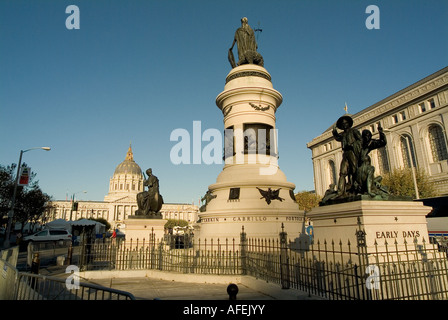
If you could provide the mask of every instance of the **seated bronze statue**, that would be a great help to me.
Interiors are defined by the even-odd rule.
[[[148,189],[147,191],[143,191],[137,194],[137,200],[138,210],[136,210],[135,215],[142,216],[158,216],[162,215],[159,212],[162,207],[163,203],[163,198],[159,191],[159,181],[157,177],[152,174],[152,169],[148,169],[146,172],[149,177],[143,181],[143,188],[147,187]]]

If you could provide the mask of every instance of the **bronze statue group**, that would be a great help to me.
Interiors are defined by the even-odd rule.
[[[372,150],[384,147],[387,143],[386,137],[381,126],[378,124],[379,139],[372,139],[372,131],[365,129],[360,133],[358,129],[353,128],[353,119],[348,115],[344,115],[334,124],[332,133],[336,141],[341,142],[343,154],[342,160],[340,166],[340,171],[337,185],[331,184],[322,200],[323,205],[330,200],[341,199],[346,199],[358,195],[368,195],[372,198],[377,196],[386,197],[388,193],[386,188],[381,185],[382,176],[374,177],[375,168],[371,163],[371,159],[369,154]],[[336,129],[343,130],[340,132]]]

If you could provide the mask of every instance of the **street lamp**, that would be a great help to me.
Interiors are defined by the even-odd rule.
[[[87,191],[79,191],[74,193],[73,193],[71,201],[71,206],[70,217],[70,221],[72,221],[73,205],[74,207],[75,199],[75,195],[82,192],[83,193],[87,193]]]
[[[52,149],[49,147],[35,147],[30,149],[22,150],[20,152],[19,161],[17,167],[17,171],[12,200],[11,203],[11,209],[8,214],[8,223],[7,227],[5,243],[5,247],[9,247],[10,243],[9,244],[9,239],[11,230],[12,220],[13,220],[15,204],[17,189],[19,178],[21,164],[23,153],[33,150],[40,149],[47,151],[49,151]]]
[[[399,133],[393,132],[387,129],[383,129],[384,132],[394,133],[398,135],[406,141],[407,150],[408,156],[410,162],[412,173],[413,181],[416,197],[416,199],[419,199],[419,193],[417,184],[416,175],[411,152],[410,143],[410,137],[408,136],[403,135]]]

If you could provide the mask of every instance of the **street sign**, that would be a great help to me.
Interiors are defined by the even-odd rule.
[[[18,186],[25,186],[29,184],[30,174],[31,176],[31,168],[27,167],[22,167],[20,171],[20,177],[18,182]]]

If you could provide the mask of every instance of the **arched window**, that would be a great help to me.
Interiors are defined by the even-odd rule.
[[[335,164],[333,160],[329,160],[329,165],[330,183],[333,184],[337,185],[336,176],[336,171]]]
[[[409,153],[411,154],[412,162],[412,166],[416,168],[416,161],[413,143],[412,138],[408,135],[402,135],[400,138],[402,155],[403,161],[404,166],[409,167],[411,167],[411,163],[409,155]],[[409,150],[410,147],[410,152]]]
[[[377,149],[377,154],[378,158],[379,168],[381,171],[381,173],[388,173],[390,172],[389,161],[387,151],[385,147],[384,147]]]
[[[428,129],[429,139],[431,150],[433,161],[434,162],[436,162],[448,159],[447,147],[446,144],[442,129],[439,125],[431,125]]]

